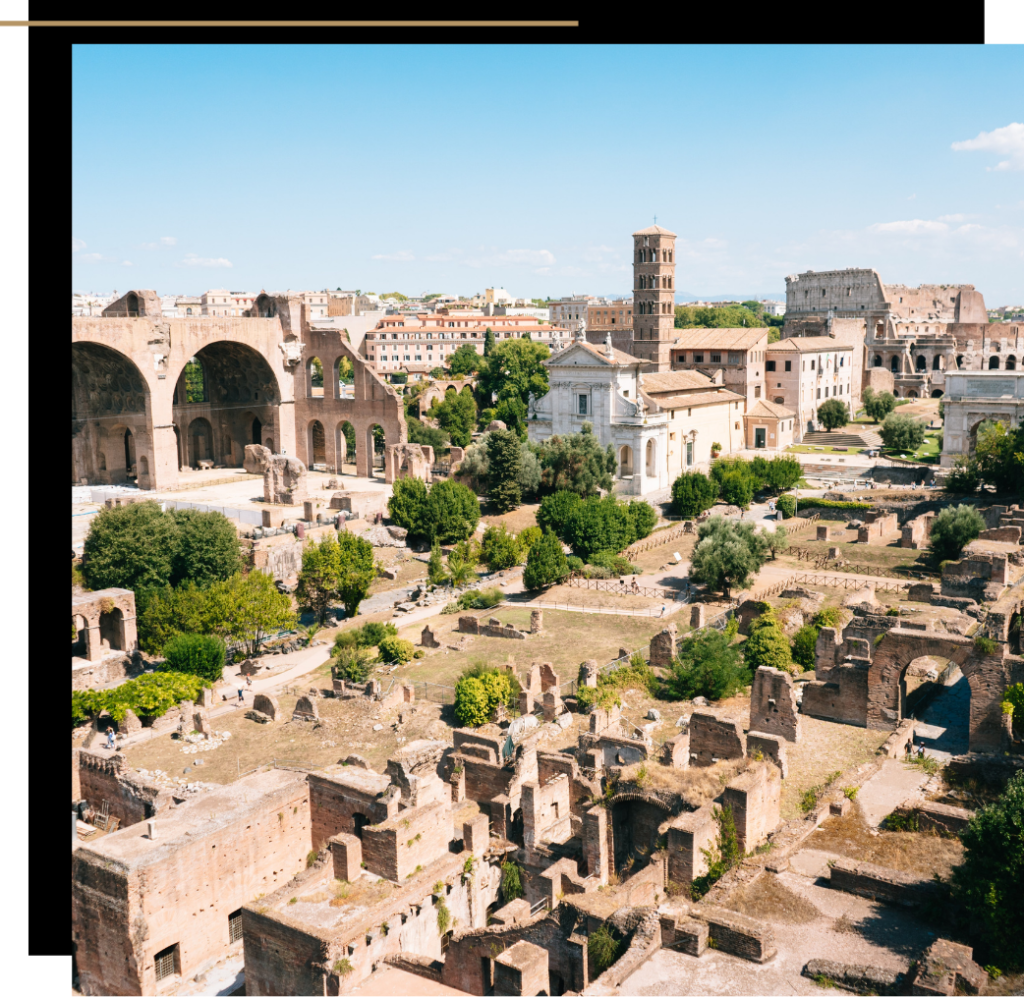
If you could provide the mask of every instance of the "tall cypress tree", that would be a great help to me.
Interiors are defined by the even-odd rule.
[[[487,328],[485,332],[485,338],[483,355],[486,357],[492,353],[495,345],[495,338],[493,332],[490,328]]]

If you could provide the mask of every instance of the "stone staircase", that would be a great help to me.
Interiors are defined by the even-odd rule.
[[[801,444],[810,446],[851,447],[863,448],[868,447],[880,447],[882,443],[881,437],[875,431],[865,431],[861,433],[846,433],[835,431],[831,432],[809,432],[804,434],[801,440]]]

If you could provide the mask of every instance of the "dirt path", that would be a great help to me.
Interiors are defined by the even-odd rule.
[[[866,822],[870,827],[878,827],[883,819],[926,782],[929,777],[922,769],[904,764],[900,759],[888,759],[883,764],[879,772],[860,788],[857,799]]]

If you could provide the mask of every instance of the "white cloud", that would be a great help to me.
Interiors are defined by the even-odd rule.
[[[875,233],[891,233],[915,235],[920,234],[935,234],[947,232],[949,227],[946,223],[938,221],[914,219],[882,223],[878,223],[868,226],[868,231]]]
[[[129,267],[133,266],[133,262],[126,260],[122,262],[122,266],[126,266]]]
[[[233,264],[225,258],[201,258],[193,253],[188,253],[185,257],[178,265],[179,266],[213,268],[232,268]]]
[[[168,246],[172,246],[176,245],[177,241],[176,237],[165,237],[160,237],[160,244]]]
[[[1017,170],[1024,169],[1024,123],[1013,123],[989,132],[981,132],[973,139],[953,142],[951,148],[955,151],[984,151],[1011,157],[997,163],[996,167],[986,167],[991,171]]]
[[[79,262],[99,263],[102,262],[116,262],[116,258],[112,257],[107,257],[98,252],[84,254],[78,257]]]
[[[72,242],[72,252],[76,252],[87,247],[85,241],[73,237]]]
[[[905,199],[909,200],[907,201],[916,199],[916,193],[910,195]]]
[[[939,216],[938,220],[942,222],[964,222],[970,219],[978,216],[974,214],[957,213],[947,215]]]
[[[415,258],[411,252],[403,250],[392,254],[374,254],[371,258],[375,260],[382,260],[392,262],[404,262],[413,261]]]

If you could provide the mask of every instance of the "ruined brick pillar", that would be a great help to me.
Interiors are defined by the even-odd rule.
[[[675,656],[676,650],[677,629],[676,624],[670,623],[665,629],[651,638],[650,647],[650,666],[669,668]]]
[[[609,859],[607,835],[607,810],[603,807],[597,806],[584,813],[582,826],[583,852],[587,875],[598,877],[602,885],[607,883],[609,871]]]
[[[598,662],[594,659],[589,659],[581,663],[578,678],[578,685],[592,688],[597,686],[597,681],[599,670]]]
[[[531,610],[530,633],[535,634],[542,632],[543,622],[543,610]]]
[[[695,604],[691,607],[690,624],[692,629],[699,629],[705,627],[705,606],[702,604]]]
[[[328,839],[328,843],[333,859],[334,878],[347,882],[354,882],[361,874],[362,850],[362,841],[354,835],[344,833],[340,833]]]
[[[463,824],[463,841],[465,851],[471,853],[480,858],[486,853],[489,846],[489,831],[490,823],[486,814],[482,813]]]

